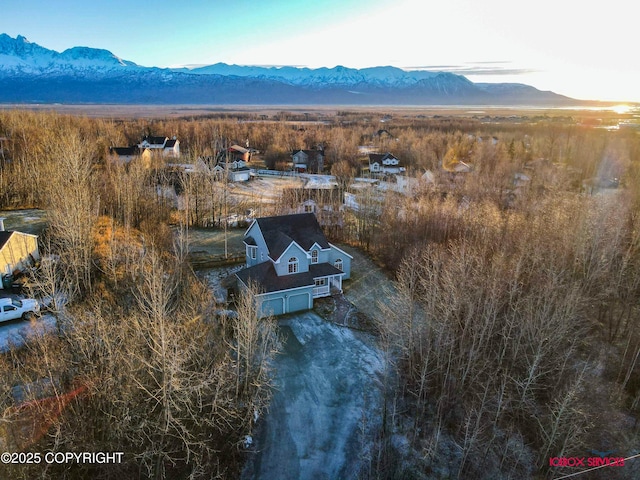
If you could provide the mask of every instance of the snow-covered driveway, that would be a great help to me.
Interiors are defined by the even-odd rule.
[[[6,352],[15,347],[22,347],[30,337],[41,335],[44,333],[55,331],[57,327],[56,318],[51,315],[44,315],[41,317],[30,321],[20,320],[15,320],[10,322],[0,323],[0,352]]]
[[[347,479],[357,477],[358,471],[366,460],[371,441],[381,423],[381,380],[383,368],[383,358],[372,337],[323,321],[315,312],[306,312],[279,320],[279,327],[287,337],[284,351],[275,358],[276,388],[269,411],[260,422],[253,440],[256,452],[249,461],[243,474],[244,479]]]

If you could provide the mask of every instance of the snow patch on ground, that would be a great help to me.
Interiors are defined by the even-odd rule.
[[[18,320],[0,324],[0,352],[7,352],[12,348],[18,348],[22,346],[31,338],[55,331],[57,327],[57,322],[55,317],[51,315],[44,315],[41,317],[32,321]]]

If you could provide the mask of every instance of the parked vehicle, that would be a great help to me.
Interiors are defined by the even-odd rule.
[[[9,298],[0,298],[0,322],[8,321],[20,318],[28,319],[40,314],[40,306],[37,300],[33,299],[21,299],[21,300]]]

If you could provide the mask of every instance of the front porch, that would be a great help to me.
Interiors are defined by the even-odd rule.
[[[314,278],[315,285],[313,289],[313,298],[317,298],[329,296],[332,294],[332,290],[336,290],[338,293],[342,293],[342,278],[343,274],[338,274],[334,275],[330,275],[321,277]]]

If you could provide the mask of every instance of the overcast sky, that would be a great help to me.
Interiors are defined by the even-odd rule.
[[[166,0],[2,0],[0,8],[0,32],[14,37],[19,34],[44,47],[59,51],[75,46],[87,46],[109,50],[119,57],[146,66],[204,65],[220,62],[248,65],[287,65],[315,67],[342,65],[355,68],[384,65],[406,68],[428,68],[462,73],[474,82],[519,82],[576,98],[640,102],[640,61],[637,54],[636,11],[632,0],[610,0],[598,3],[572,0],[538,0],[534,2],[519,2],[512,0],[398,0],[394,1],[370,0],[183,0],[179,2]]]

